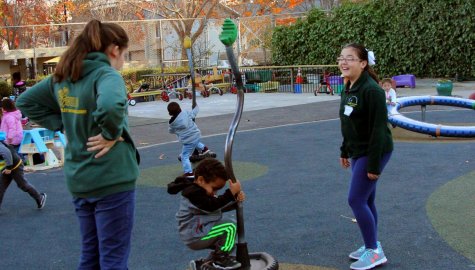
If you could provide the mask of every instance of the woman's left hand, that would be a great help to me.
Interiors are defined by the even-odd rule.
[[[87,147],[88,145],[87,151],[91,152],[98,151],[99,151],[95,156],[95,158],[99,158],[103,156],[108,153],[110,149],[114,146],[116,142],[120,142],[125,140],[121,137],[115,140],[107,140],[100,134],[98,135],[88,138]]]
[[[379,176],[378,174],[367,173],[367,177],[371,180],[378,180]]]

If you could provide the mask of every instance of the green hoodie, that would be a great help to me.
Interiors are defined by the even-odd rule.
[[[38,83],[21,95],[16,102],[17,107],[34,122],[50,130],[64,130],[67,138],[67,144],[65,151],[64,171],[68,188],[74,197],[86,198],[101,197],[119,192],[133,190],[139,173],[138,164],[139,157],[129,132],[127,110],[126,88],[122,77],[110,64],[108,57],[104,54],[99,52],[88,53],[83,62],[81,78],[73,84],[70,80],[52,84],[52,75]],[[87,152],[87,138],[101,134],[105,139],[114,140],[122,136],[125,141],[116,143],[107,154],[99,158],[93,157],[98,152]]]
[[[343,137],[343,142],[341,148],[341,158],[355,158],[363,156],[368,156],[368,163],[367,172],[375,174],[381,174],[380,162],[383,154],[393,151],[393,144],[391,132],[387,125],[388,120],[387,115],[387,110],[384,91],[365,71],[354,84],[350,90],[349,88],[350,81],[346,86],[346,90],[341,93],[341,101],[339,114],[341,122],[341,130]],[[345,107],[348,109],[345,115]]]

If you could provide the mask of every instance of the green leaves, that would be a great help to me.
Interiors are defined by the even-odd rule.
[[[375,52],[377,60],[376,70],[381,77],[387,77],[399,74],[410,73],[420,77],[432,76],[437,77],[454,76],[475,78],[475,5],[473,1],[453,0],[436,1],[426,0],[369,0],[362,3],[354,3],[348,2],[332,10],[330,14],[318,9],[314,9],[308,13],[307,18],[291,26],[278,28],[274,31],[272,40],[273,62],[279,65],[320,64],[333,64],[335,58],[346,43],[353,42],[361,43]]]

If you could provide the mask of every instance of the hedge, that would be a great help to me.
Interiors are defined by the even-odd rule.
[[[421,77],[475,78],[475,1],[453,0],[370,0],[362,3],[354,3],[348,2],[334,9],[328,14],[318,9],[311,10],[304,19],[297,21],[294,25],[277,27],[274,31],[272,39],[273,63],[277,65],[326,64],[336,64],[335,59],[339,54],[343,45],[354,42],[363,44],[369,49],[374,51],[377,59],[375,69],[380,76],[388,77],[393,75],[409,73]]]

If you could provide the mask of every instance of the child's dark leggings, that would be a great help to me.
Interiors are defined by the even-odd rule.
[[[18,187],[25,192],[26,192],[35,200],[37,204],[41,201],[41,197],[40,193],[36,190],[34,186],[29,183],[24,177],[23,165],[21,165],[15,169],[9,174],[2,174],[0,180],[0,207],[3,200],[4,194],[12,181],[15,181]]]
[[[352,176],[348,199],[348,202],[353,211],[363,237],[366,248],[377,249],[377,229],[378,217],[375,202],[376,189],[377,183],[381,180],[370,180],[367,176],[367,170],[368,156],[363,156],[361,157],[352,159],[351,163],[352,169]],[[381,160],[381,173],[391,156],[391,152],[384,154]]]

